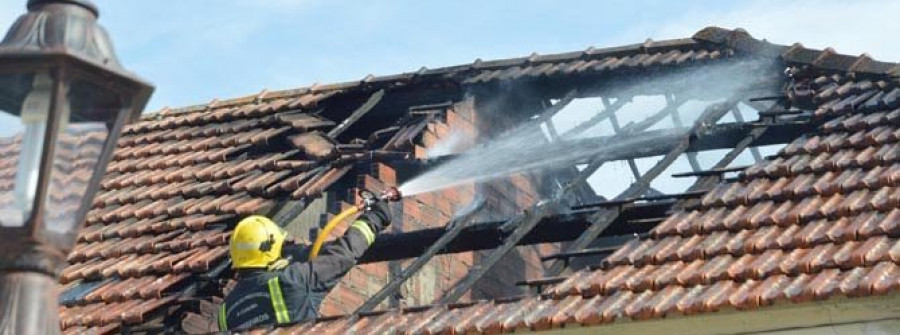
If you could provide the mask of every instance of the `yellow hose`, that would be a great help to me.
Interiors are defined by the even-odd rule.
[[[353,215],[357,213],[359,209],[355,206],[352,206],[337,215],[327,223],[325,227],[320,231],[315,241],[312,246],[309,256],[310,261],[316,258],[323,244],[330,233],[337,225],[348,217]]]

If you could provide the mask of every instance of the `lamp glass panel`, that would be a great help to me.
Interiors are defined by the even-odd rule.
[[[41,160],[50,112],[54,78],[47,72],[18,73],[0,72],[0,227],[22,227],[28,222],[33,210],[38,187]]]
[[[79,222],[91,203],[94,194],[88,194],[95,171],[105,172],[105,166],[100,166],[102,155],[114,124],[124,105],[122,96],[87,80],[75,79],[67,82],[64,88],[64,99],[61,104],[58,133],[49,183],[45,202],[46,206],[44,220],[46,229],[50,232],[63,235],[71,234],[73,239]]]

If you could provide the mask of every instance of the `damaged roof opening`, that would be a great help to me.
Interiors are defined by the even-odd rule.
[[[394,207],[395,229],[377,239],[360,263],[325,301],[322,319],[289,326],[285,331],[331,333],[396,333],[563,329],[572,324],[591,326],[731,309],[753,309],[773,304],[892,293],[898,286],[895,227],[900,221],[898,158],[900,90],[893,75],[896,64],[756,40],[743,31],[706,27],[691,38],[569,53],[489,61],[250,96],[148,114],[125,131],[84,230],[63,274],[61,322],[66,332],[210,331],[215,309],[231,279],[226,244],[237,219],[253,213],[291,219],[280,223],[298,239],[307,242],[319,232],[319,225],[355,201],[355,189],[399,186],[436,171],[453,180],[440,187],[424,187]],[[754,69],[753,81],[736,81],[738,70]],[[505,162],[503,134],[522,132],[511,142]],[[481,204],[471,215],[459,215],[465,204]],[[557,159],[553,164],[523,166],[528,157],[540,162]],[[446,168],[455,162],[472,162],[457,170]],[[485,155],[466,158],[466,153],[487,150]]]

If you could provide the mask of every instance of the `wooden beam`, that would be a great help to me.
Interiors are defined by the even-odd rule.
[[[341,134],[376,106],[381,100],[385,94],[385,90],[381,89],[372,94],[365,103],[355,110],[342,122],[334,128],[330,130],[327,134],[330,138],[335,138]]]
[[[460,280],[449,290],[444,295],[439,301],[440,304],[445,304],[454,303],[466,293],[476,283],[503,257],[510,251],[548,214],[557,210],[559,203],[558,198],[545,203],[540,203],[534,206],[528,211],[516,218],[505,223],[504,226],[514,227],[512,233],[504,238],[502,244],[491,251],[487,257],[482,259],[471,267],[465,277]]]
[[[702,169],[697,158],[697,154],[694,152],[688,152],[685,154],[691,167],[693,171],[698,171]],[[683,128],[684,126],[677,108],[673,108],[671,115],[672,120],[673,124],[676,128]],[[672,105],[676,104],[674,95],[668,93],[666,96],[667,105]]]
[[[626,103],[631,101],[631,97],[622,97],[624,98],[619,98],[611,105],[589,119],[577,125],[565,133],[560,136],[564,139],[568,139],[576,137],[583,133],[585,131],[593,127],[608,118],[625,105]]]
[[[380,234],[360,260],[359,264],[415,258],[423,254],[441,238],[448,231],[443,227],[435,227],[406,232]],[[543,218],[532,231],[519,241],[518,245],[529,245],[570,241],[578,237],[591,223],[588,219],[598,209],[586,209],[552,215]],[[498,221],[480,222],[464,225],[456,238],[446,244],[435,254],[445,254],[494,249],[511,233],[502,227],[507,220]],[[646,224],[641,221],[650,218],[661,218],[666,216],[674,201],[659,201],[655,202],[630,204],[624,207],[615,224],[603,233],[602,237],[624,235],[641,234],[652,228],[656,224]]]
[[[568,185],[561,189],[549,200],[539,202],[517,217],[504,223],[500,228],[513,227],[512,232],[504,238],[502,244],[496,248],[485,258],[471,268],[465,277],[460,280],[440,299],[440,303],[445,304],[455,302],[467,292],[495,265],[516,246],[547,216],[559,212],[561,203],[572,190],[576,189],[585,182],[587,178],[595,172],[602,165],[602,160],[596,160],[585,169],[581,171]]]
[[[618,135],[621,133],[621,126],[619,122],[618,118],[615,113],[611,113],[609,117],[610,123],[612,127],[615,134]],[[628,159],[627,162],[634,178],[638,179],[642,176],[638,168],[634,159]],[[610,109],[610,104],[609,99],[605,97],[601,99],[605,109]]]
[[[732,110],[732,114],[735,119],[735,121],[741,123],[745,120],[739,107],[736,105]],[[754,147],[750,147],[749,149],[753,158],[754,158],[755,162],[759,162],[763,160],[758,148]],[[764,111],[760,112],[761,117],[765,112]],[[771,108],[767,111],[773,110],[775,108]],[[777,103],[775,106],[779,106]]]
[[[405,282],[423,267],[436,255],[440,252],[445,250],[448,245],[455,240],[467,225],[472,218],[484,206],[484,201],[473,204],[473,208],[453,219],[447,225],[446,231],[441,235],[439,239],[429,246],[427,250],[419,256],[388,283],[384,286],[353,313],[357,314],[371,311],[385,299],[395,294]]]
[[[632,198],[642,195],[650,186],[651,182],[667,168],[683,153],[690,147],[692,137],[705,131],[713,125],[740,100],[731,99],[725,102],[714,104],[708,107],[698,119],[688,133],[682,136],[675,146],[659,161],[638,180],[613,200]],[[592,225],[567,247],[566,252],[572,252],[584,249],[599,236],[608,226],[614,222],[621,212],[619,208],[603,208],[591,217]],[[562,260],[557,260],[548,267],[545,276],[555,276],[561,274],[566,267],[566,263]]]

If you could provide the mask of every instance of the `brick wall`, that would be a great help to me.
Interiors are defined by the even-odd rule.
[[[538,198],[540,176],[523,174],[478,184],[467,184],[439,191],[406,198],[401,202],[393,205],[394,224],[389,228],[395,231],[410,231],[445,225],[457,210],[472,201],[477,192],[486,196],[486,204],[479,219],[497,219],[506,218],[533,204]],[[463,147],[474,145],[479,138],[489,137],[515,124],[514,120],[498,119],[497,114],[478,109],[483,106],[472,97],[443,111],[444,117],[431,121],[413,149],[418,158],[424,158],[427,150],[454,132],[464,135]],[[398,300],[386,301],[379,307],[396,306],[414,306],[432,303],[468,273],[469,269],[490,251],[437,255],[403,286]],[[524,293],[524,289],[513,285],[518,280],[541,277],[544,272],[539,257],[557,250],[555,245],[518,247],[501,260],[462,300],[500,297]],[[334,315],[352,312],[391,279],[391,274],[410,263],[411,260],[360,265],[353,269],[325,300],[320,311],[322,315]],[[407,176],[398,176],[396,171],[386,164],[374,163],[369,174],[358,177],[358,186],[377,191],[388,185],[395,186]],[[341,202],[342,208],[351,204]],[[342,229],[333,234],[343,233]]]

